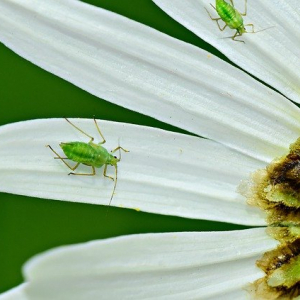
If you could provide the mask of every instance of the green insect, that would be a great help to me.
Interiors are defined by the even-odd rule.
[[[216,7],[214,7],[211,3],[210,5],[215,9],[219,16],[218,18],[213,18],[210,14],[206,8],[207,12],[212,20],[216,21],[219,28],[222,32],[228,25],[229,28],[234,29],[236,30],[235,34],[231,37],[230,37],[232,40],[245,43],[243,40],[239,40],[235,38],[238,36],[242,36],[243,33],[255,33],[254,29],[254,25],[250,23],[244,25],[243,17],[241,16],[246,16],[247,12],[247,0],[245,0],[245,12],[243,13],[240,12],[234,7],[233,0],[229,0],[231,4],[231,5],[225,1],[223,0],[216,0]],[[220,26],[219,21],[220,20],[224,20],[225,24],[223,27]],[[252,30],[250,32],[245,29],[246,26],[251,26]]]
[[[110,200],[109,205],[110,206],[116,188],[117,180],[117,164],[121,159],[121,154],[120,150],[123,150],[125,152],[129,152],[129,151],[119,146],[114,149],[110,153],[102,146],[106,141],[94,117],[94,122],[99,133],[103,141],[97,144],[93,142],[94,138],[69,121],[66,117],[65,120],[79,131],[91,139],[88,143],[75,141],[73,142],[64,142],[59,144],[66,156],[65,158],[61,157],[50,145],[46,145],[46,147],[49,147],[56,155],[55,159],[60,159],[68,168],[72,170],[68,175],[94,176],[96,173],[95,168],[100,168],[104,165],[103,176],[111,179],[115,182]],[[74,173],[80,164],[82,164],[92,167],[92,173]],[[106,174],[108,165],[112,165],[115,169],[115,178],[111,177]],[[66,161],[67,159],[76,162],[76,165],[73,167]],[[119,149],[119,158],[110,154],[117,151]]]

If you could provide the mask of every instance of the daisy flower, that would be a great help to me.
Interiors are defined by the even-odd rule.
[[[260,0],[248,4],[248,12],[252,22],[260,28],[274,27],[261,33],[243,35],[245,44],[225,39],[232,31],[220,32],[205,10],[212,9],[206,1],[155,0],[154,2],[177,21],[224,53],[228,58],[253,76],[273,87],[269,88],[248,74],[205,51],[114,13],[74,0],[5,0],[0,3],[0,41],[21,56],[48,71],[103,99],[152,117],[197,135],[193,136],[128,124],[100,121],[101,129],[107,138],[107,149],[113,149],[119,142],[131,152],[123,156],[120,163],[118,184],[112,205],[163,214],[257,226],[266,225],[265,218],[274,216],[274,209],[293,206],[296,200],[286,197],[295,195],[273,173],[299,148],[288,148],[300,136],[299,108],[289,100],[300,102],[298,69],[299,53],[297,49],[299,12],[295,1],[274,4],[271,0]],[[135,235],[58,248],[37,256],[24,266],[25,283],[3,295],[0,299],[143,299],[147,298],[182,299],[244,299],[251,291],[257,299],[272,291],[272,298],[287,292],[287,297],[298,297],[297,286],[297,227],[290,227],[284,232],[277,226],[272,232],[281,243],[279,249],[275,249],[279,242],[267,235],[264,228],[227,232],[202,232]],[[62,119],[43,119],[2,126],[0,130],[1,147],[0,180],[0,191],[43,198],[107,205],[112,187],[111,182],[98,178],[74,178],[67,176],[65,166],[55,159],[44,144],[57,145],[62,141],[83,140],[83,136]],[[257,185],[246,184],[243,193],[260,208],[269,203],[265,213],[257,207],[247,206],[245,197],[236,191],[241,182],[251,177]],[[97,131],[91,120],[73,119],[74,124],[97,138]],[[255,197],[260,190],[264,197],[260,203]],[[295,282],[286,282],[287,273]],[[265,253],[258,266],[254,263]],[[283,185],[278,193],[277,182]],[[277,156],[281,159],[270,164]],[[285,269],[278,268],[279,262]]]

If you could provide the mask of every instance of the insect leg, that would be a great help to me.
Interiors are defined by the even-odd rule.
[[[211,19],[212,20],[216,21],[222,19],[219,17],[215,18],[214,19],[206,8],[204,9],[206,10],[208,14]],[[213,8],[214,8],[214,7],[213,6]]]
[[[101,132],[99,127],[97,123],[95,118],[94,117],[94,121],[97,129],[99,133],[103,140],[103,141],[98,144],[104,144],[106,141],[102,133]]]
[[[252,31],[248,32],[250,31],[246,31],[249,33],[256,33],[254,29],[254,25],[251,23],[243,25],[246,26],[251,26],[252,27]]]
[[[118,146],[118,147],[112,150],[111,152],[113,153],[120,149],[124,151],[125,152],[129,152],[131,151],[127,150],[120,146]]]
[[[238,36],[241,36],[243,34],[240,34],[237,30],[236,33],[230,38],[234,41],[236,41],[240,42],[245,43],[245,41],[241,40],[234,39]]]
[[[121,158],[121,154],[120,150],[123,150],[125,152],[129,152],[131,151],[127,150],[120,146],[118,146],[118,147],[112,150],[111,153],[113,153],[117,151],[118,149],[119,151],[119,158],[118,158],[120,162]]]
[[[216,10],[216,7],[212,4],[210,2],[210,4],[213,8],[214,9]]]
[[[66,121],[75,128],[82,133],[91,139],[90,142],[94,141],[94,137],[91,136],[75,125],[70,121],[66,118],[65,119]]]
[[[216,21],[217,24],[219,29],[221,30],[219,31],[224,31],[224,30],[227,26],[227,24],[225,24],[223,28],[221,28],[219,23],[220,22]]]
[[[65,165],[70,169],[73,171],[81,164],[79,163],[78,163],[73,167],[70,166],[65,160],[65,158],[62,158],[50,145],[46,145],[46,147],[49,147],[52,151],[54,153],[58,156],[53,159],[58,159],[62,160]]]
[[[227,25],[226,23],[222,29],[218,21],[222,19],[220,17],[214,18],[210,15],[209,11],[205,8],[208,14],[211,19],[211,20],[216,21],[217,24],[219,29],[221,30],[219,31],[223,31],[227,26]],[[211,5],[215,10],[215,8],[211,3]]]
[[[75,173],[71,172],[67,175],[73,175],[88,176],[94,176],[96,174],[95,169],[95,167],[93,166],[91,166],[92,170],[92,173]]]
[[[104,166],[103,176],[111,179],[114,181],[114,178],[110,176],[106,175],[107,169],[107,165]]]
[[[244,13],[239,13],[243,16],[246,16],[247,14],[247,0],[245,0],[245,9]]]

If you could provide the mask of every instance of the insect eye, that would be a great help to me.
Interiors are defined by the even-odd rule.
[[[118,159],[116,158],[118,157],[114,156],[115,159]]]

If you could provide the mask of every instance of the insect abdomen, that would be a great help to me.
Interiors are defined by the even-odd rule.
[[[60,146],[67,157],[68,158],[73,161],[93,166],[98,167],[97,162],[96,164],[97,156],[97,151],[90,145],[86,143],[80,142],[69,142],[67,143],[61,143]]]
[[[223,21],[232,29],[236,29],[242,26],[243,24],[243,20],[241,16],[237,10],[229,4],[227,3],[223,0],[217,0],[217,3],[216,8],[217,12]]]

